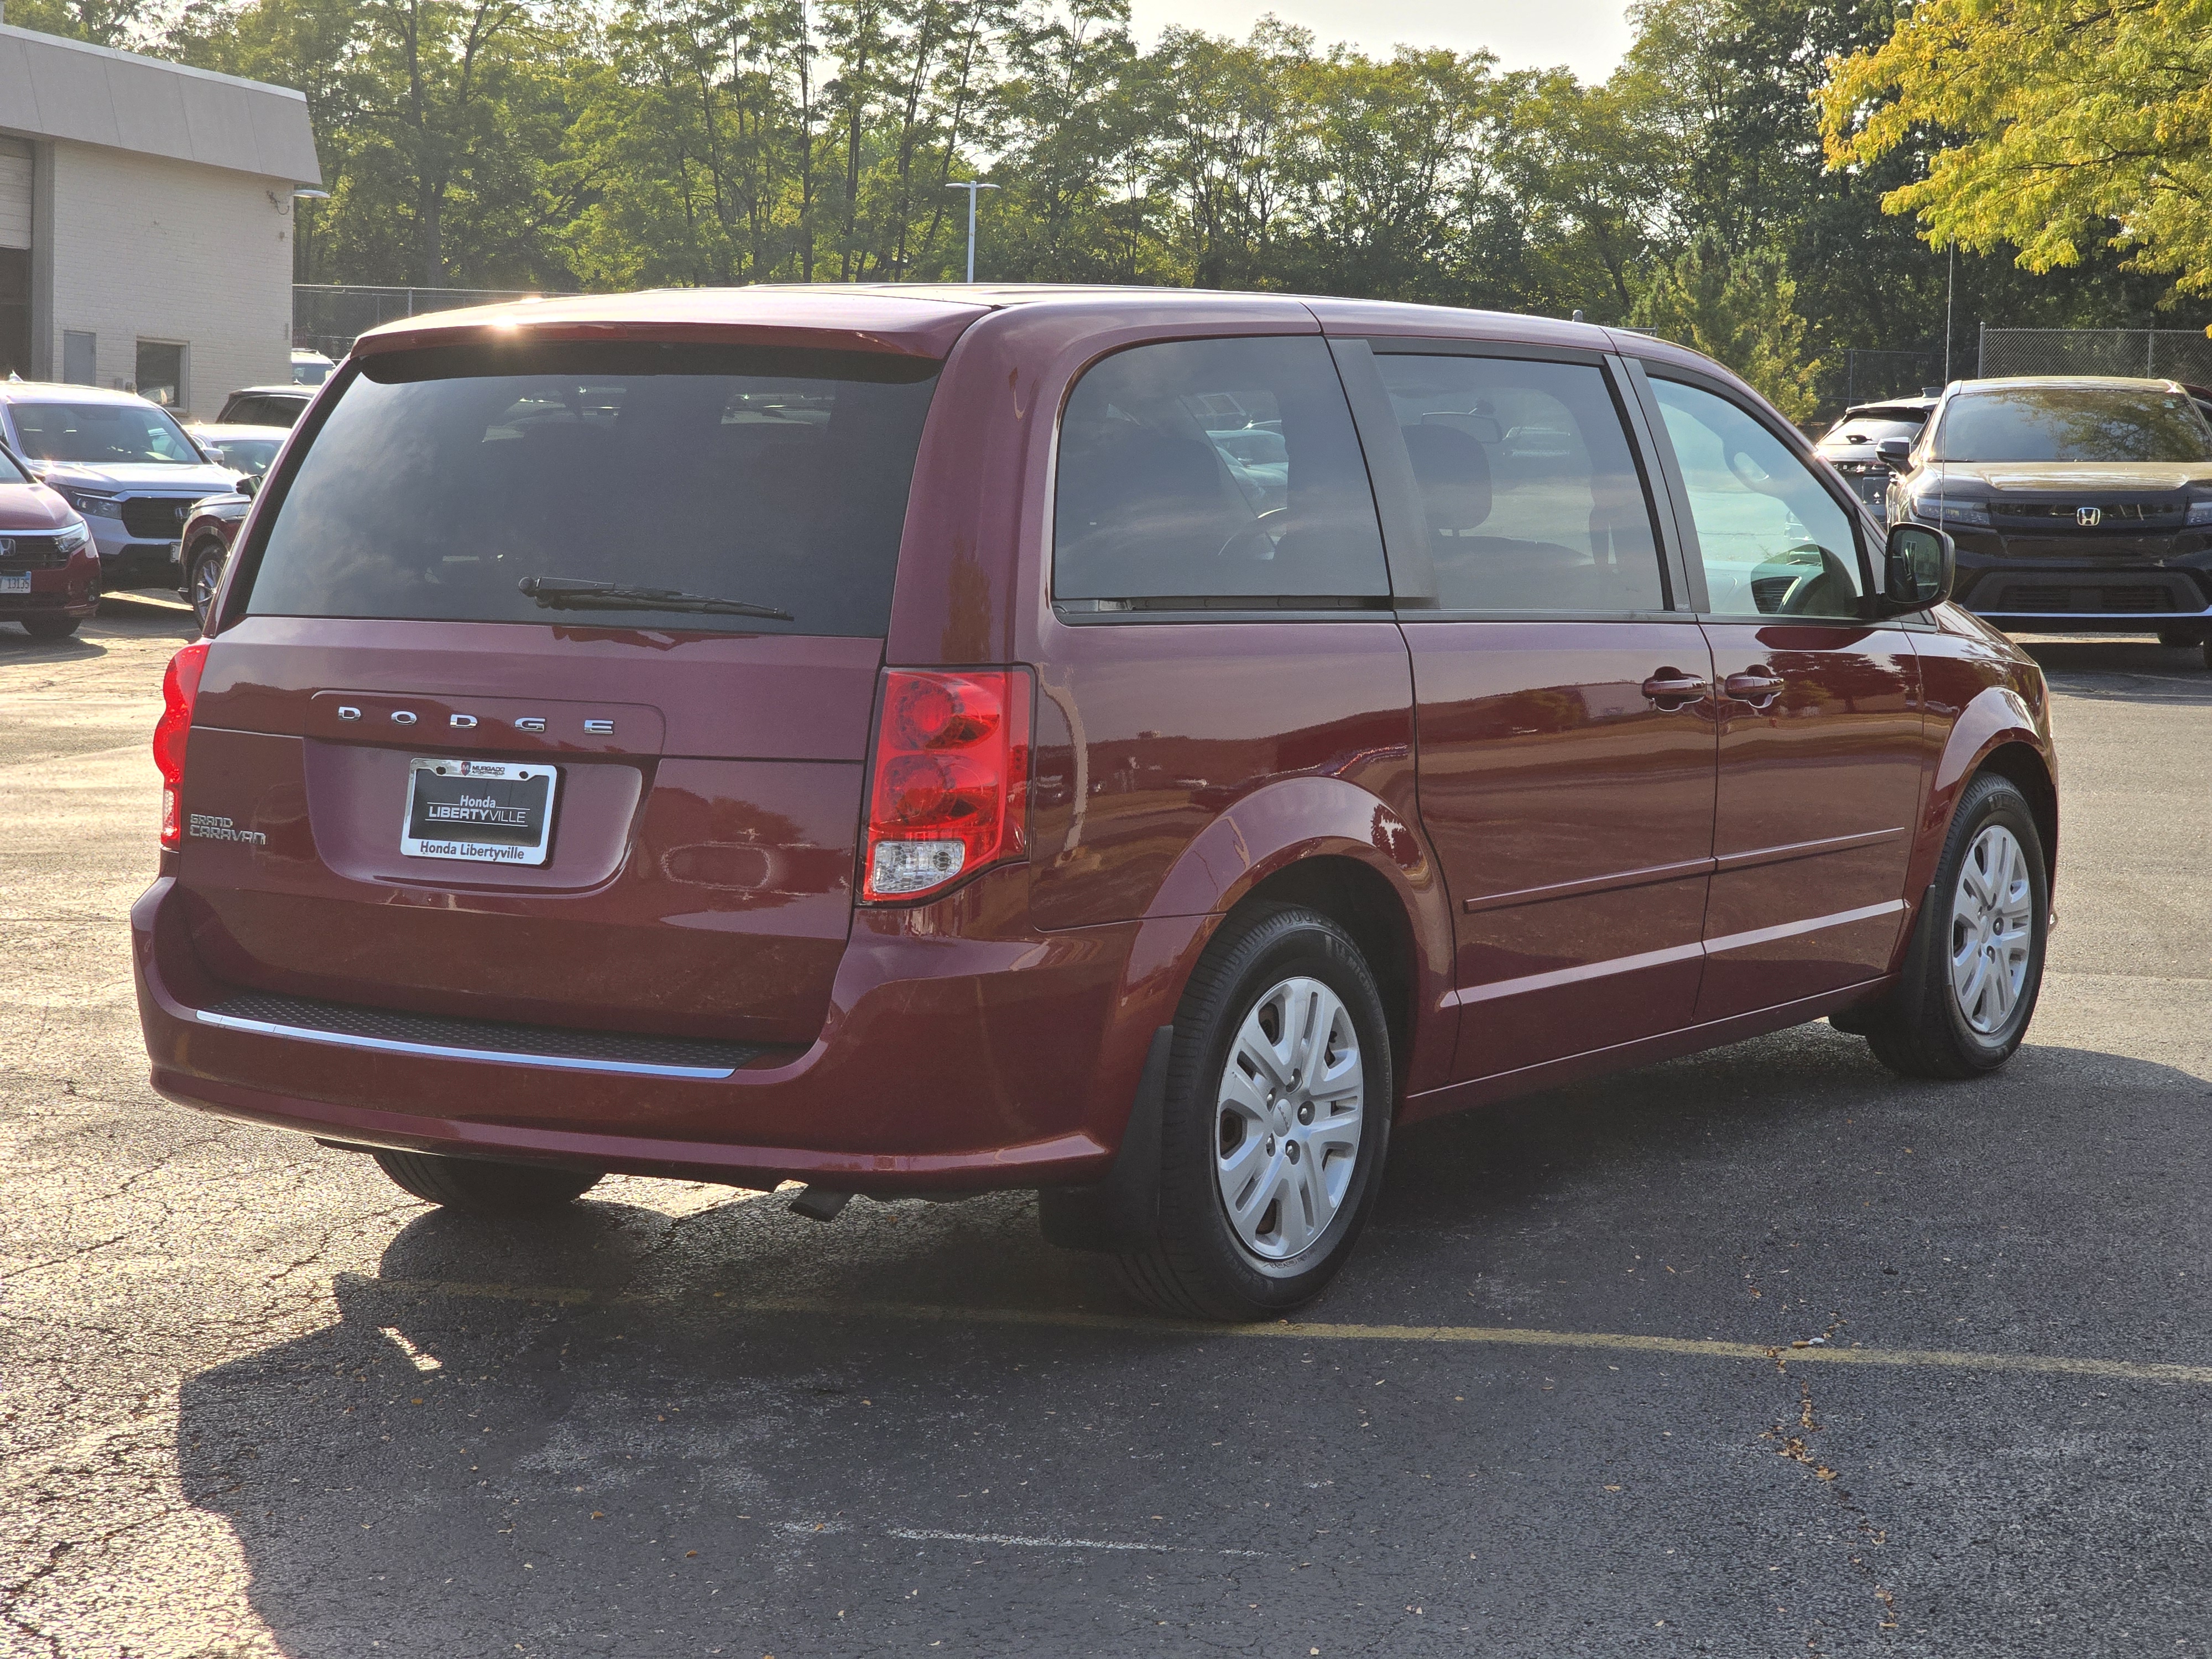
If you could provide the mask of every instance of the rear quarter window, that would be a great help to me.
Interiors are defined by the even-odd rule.
[[[1347,403],[1327,345],[1316,337],[1182,341],[1135,347],[1095,364],[1075,386],[1061,422],[1055,501],[1054,598],[1173,609],[1208,601],[1275,604],[1386,599],[1390,590],[1374,499]]]
[[[870,635],[885,632],[909,483],[939,365],[876,353],[593,343],[441,349],[370,357],[344,387],[286,482],[260,551],[245,611],[251,615],[580,623],[689,630]],[[529,576],[612,582],[743,601],[790,612],[792,621],[656,611],[545,611],[519,589]]]

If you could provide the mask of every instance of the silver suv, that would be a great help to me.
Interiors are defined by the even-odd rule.
[[[212,459],[161,406],[131,393],[75,385],[9,382],[0,385],[0,435],[39,479],[61,493],[83,517],[98,546],[103,588],[178,586],[180,533],[195,501],[233,489],[240,473]]]

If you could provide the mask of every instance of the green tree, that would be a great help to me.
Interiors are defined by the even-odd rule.
[[[1667,338],[1698,349],[1732,368],[1792,421],[1808,421],[1816,410],[1819,364],[1807,356],[1808,325],[1795,307],[1796,287],[1778,250],[1769,248],[1731,255],[1710,234],[1659,270],[1635,307],[1632,321]]]

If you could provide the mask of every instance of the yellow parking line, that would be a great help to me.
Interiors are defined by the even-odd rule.
[[[370,1279],[346,1275],[349,1283],[405,1294],[583,1305],[661,1305],[683,1303],[701,1310],[754,1315],[785,1314],[827,1318],[877,1318],[953,1324],[1026,1326],[1120,1331],[1182,1337],[1462,1345],[1595,1350],[1776,1364],[1846,1364],[2068,1375],[2169,1384],[2212,1384],[2212,1366],[2065,1356],[1856,1346],[1773,1345],[1626,1334],[1505,1328],[1279,1321],[1264,1323],[1227,1325],[1066,1310],[1031,1310],[808,1298],[687,1295],[445,1280]]]

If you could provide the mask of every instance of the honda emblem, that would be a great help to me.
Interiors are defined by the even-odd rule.
[[[2078,507],[2075,515],[2078,526],[2087,528],[2097,527],[2100,523],[2102,515],[2100,508],[2092,506]]]

